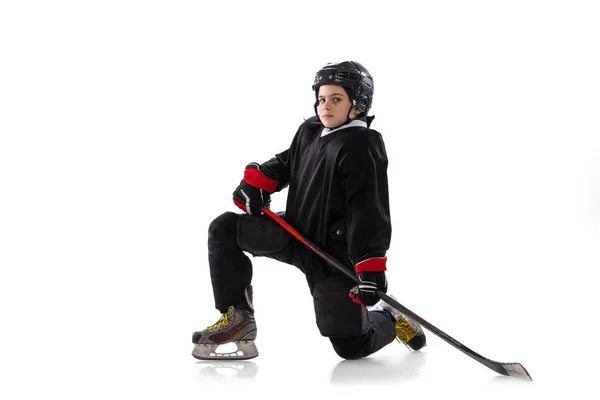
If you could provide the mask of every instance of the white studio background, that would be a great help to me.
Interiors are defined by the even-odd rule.
[[[375,1],[271,2],[119,1],[5,1],[0,6],[0,377],[1,398],[158,398],[197,399],[209,394],[258,398],[274,395],[278,398],[405,395],[483,398],[545,398],[552,394],[598,393],[592,370],[599,353],[595,270],[600,266],[600,102],[599,9],[594,1],[441,1],[399,2]],[[248,161],[265,161],[287,147],[300,123],[312,114],[314,73],[328,61],[359,60],[373,73],[376,87],[373,128],[383,133],[388,152],[390,191],[394,232],[389,257],[390,290],[403,304],[482,355],[503,362],[521,361],[535,379],[530,385],[499,377],[429,333],[429,347],[418,355],[394,343],[362,363],[341,362],[315,327],[311,299],[301,273],[288,266],[264,259],[254,259],[260,358],[240,365],[207,365],[191,358],[191,333],[216,321],[207,262],[208,223],[224,211],[236,211],[230,199]],[[286,192],[273,196],[273,210],[284,209]]]

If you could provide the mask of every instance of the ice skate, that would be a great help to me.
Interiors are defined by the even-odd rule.
[[[396,321],[395,325],[396,333],[396,340],[406,345],[410,350],[419,350],[426,346],[426,337],[424,332],[420,325],[406,316],[384,301],[382,299],[372,307],[368,308],[371,311],[379,311],[383,310],[386,311],[392,315]],[[389,296],[391,297],[395,299],[394,296]]]
[[[238,307],[230,306],[227,312],[222,314],[221,318],[214,324],[201,331],[194,332],[192,340],[195,346],[191,355],[197,359],[206,360],[224,359],[233,360],[244,360],[253,358],[259,355],[254,342],[257,334],[257,329],[254,316],[254,311],[252,303],[252,287],[251,285],[246,288],[246,299],[248,303],[249,309]],[[231,343],[237,345],[237,350],[228,352],[219,352],[217,347]]]

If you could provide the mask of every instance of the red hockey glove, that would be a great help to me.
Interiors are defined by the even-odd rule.
[[[253,215],[260,215],[262,206],[269,208],[271,200],[269,195],[276,189],[278,182],[270,178],[263,173],[258,163],[249,163],[246,167],[243,179],[233,193],[233,200],[234,204],[247,213]]]

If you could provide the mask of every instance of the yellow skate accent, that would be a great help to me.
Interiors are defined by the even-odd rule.
[[[395,325],[396,333],[396,340],[397,340],[405,345],[412,339],[420,333],[420,331],[416,330],[414,326],[402,315],[397,321]]]
[[[230,322],[233,318],[233,313],[230,311],[227,312],[222,314],[222,315],[218,321],[214,324],[206,328],[207,331],[212,332],[216,330],[219,330],[226,326],[228,326]]]

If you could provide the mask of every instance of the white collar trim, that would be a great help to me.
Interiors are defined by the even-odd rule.
[[[365,121],[359,120],[353,120],[347,124],[341,126],[333,129],[328,128],[324,128],[321,134],[321,138],[329,134],[337,131],[340,130],[353,127],[367,127],[367,123]]]

